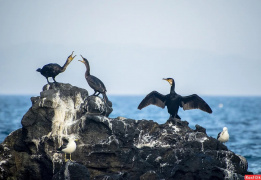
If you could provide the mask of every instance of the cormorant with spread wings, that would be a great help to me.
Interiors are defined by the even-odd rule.
[[[181,107],[185,110],[195,109],[199,109],[208,113],[212,113],[212,111],[208,104],[200,97],[196,94],[191,95],[187,96],[182,96],[176,93],[175,90],[175,83],[174,79],[170,78],[165,78],[167,79],[162,79],[169,82],[171,86],[170,93],[171,94],[163,95],[156,91],[153,91],[146,96],[141,102],[138,107],[140,110],[145,107],[151,104],[155,105],[164,109],[166,105],[168,109],[168,112],[172,118],[176,118],[180,119],[181,118],[177,115],[179,107]]]

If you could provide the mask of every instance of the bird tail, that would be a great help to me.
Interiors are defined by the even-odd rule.
[[[41,72],[41,68],[39,68],[35,71],[40,72]]]
[[[109,102],[108,98],[105,92],[103,94],[102,92],[103,98],[106,104]]]
[[[61,153],[62,148],[60,147],[61,148],[57,148],[56,151],[57,153]]]

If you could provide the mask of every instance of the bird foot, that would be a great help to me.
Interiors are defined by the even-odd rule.
[[[171,116],[170,116],[168,120],[166,121],[170,123],[170,122],[175,123],[176,123],[176,118],[175,118]]]
[[[171,117],[166,121],[169,123],[171,123],[175,125],[181,125],[182,123],[181,119]]]

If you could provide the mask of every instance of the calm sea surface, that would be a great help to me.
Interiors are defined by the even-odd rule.
[[[230,139],[226,144],[230,150],[247,158],[249,165],[248,170],[256,174],[261,174],[261,97],[202,97],[209,104],[213,111],[213,114],[208,114],[199,110],[191,110],[187,111],[179,110],[179,116],[184,120],[188,121],[191,128],[195,130],[195,125],[198,124],[206,128],[208,135],[215,138],[225,125],[228,129],[230,135]],[[144,96],[109,96],[109,98],[113,104],[113,111],[110,116],[112,119],[119,116],[138,120],[142,119],[153,120],[161,124],[166,122],[169,117],[169,115],[166,108],[162,109],[155,106],[149,106],[141,110],[136,109],[138,105]],[[0,96],[0,143],[4,140],[7,135],[13,131],[21,127],[21,119],[31,106],[30,96]]]

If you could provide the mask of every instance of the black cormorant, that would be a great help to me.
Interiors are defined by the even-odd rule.
[[[199,109],[206,112],[211,113],[212,113],[212,111],[208,104],[201,98],[197,95],[195,94],[188,96],[182,96],[176,93],[175,90],[175,84],[174,79],[170,78],[165,78],[167,79],[162,79],[169,82],[171,86],[170,93],[171,94],[163,95],[161,94],[156,91],[153,91],[146,96],[141,102],[138,107],[140,110],[145,107],[151,104],[155,105],[159,107],[164,108],[166,105],[168,109],[168,112],[172,118],[176,118],[180,119],[181,118],[177,115],[179,107],[181,107],[185,110],[194,109]]]
[[[107,91],[105,86],[101,80],[94,76],[90,74],[90,66],[88,60],[81,55],[81,56],[83,60],[78,60],[81,62],[85,64],[86,68],[85,77],[90,87],[94,90],[94,94],[93,95],[97,96],[101,93],[102,94],[104,99],[106,103],[109,102],[107,97],[106,92]],[[99,94],[96,94],[97,93]]]
[[[74,58],[77,55],[73,56],[73,54],[74,50],[70,56],[69,55],[65,63],[62,67],[58,64],[54,63],[51,63],[44,66],[43,66],[42,70],[41,68],[38,68],[36,71],[40,72],[44,77],[46,77],[48,83],[50,83],[48,79],[50,77],[52,77],[54,81],[55,82],[56,82],[55,77],[59,74],[65,71],[67,67]]]

